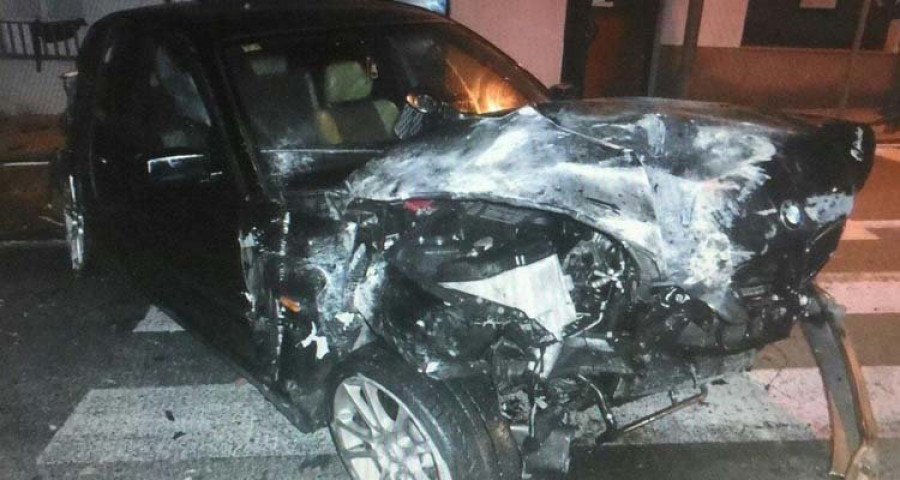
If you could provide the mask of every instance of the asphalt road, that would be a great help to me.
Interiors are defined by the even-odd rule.
[[[69,274],[65,247],[59,242],[0,242],[0,479],[73,478],[236,479],[343,478],[326,434],[299,434],[222,360],[175,325],[130,286],[128,278],[118,272],[79,280]],[[571,479],[824,479],[828,470],[827,415],[814,364],[804,342],[796,335],[760,353],[754,373],[732,377],[713,387],[707,402],[629,436],[620,444],[598,448],[583,444],[576,446]],[[900,480],[900,298],[900,151],[882,151],[844,240],[821,280],[848,308],[848,326],[861,357],[882,434],[883,478]],[[597,428],[598,421],[586,415],[580,425],[588,432]],[[654,407],[648,403],[622,413],[627,417]]]

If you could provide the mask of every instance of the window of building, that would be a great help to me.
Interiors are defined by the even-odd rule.
[[[839,49],[848,49],[852,47],[860,13],[864,0],[804,0],[798,1],[776,0],[749,0],[742,45],[750,46]],[[900,10],[893,1],[872,2],[861,48],[869,50],[880,50],[884,48],[891,19],[899,16]]]

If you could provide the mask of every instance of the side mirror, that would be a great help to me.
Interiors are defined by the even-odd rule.
[[[448,106],[429,94],[421,92],[409,92],[406,97],[406,104],[402,110],[398,119],[394,126],[393,131],[396,137],[401,140],[408,139],[421,133],[437,123],[451,111]]]
[[[406,100],[407,104],[419,113],[428,114],[438,113],[441,109],[442,106],[440,102],[432,96],[426,93],[412,92],[407,95]]]
[[[212,171],[209,154],[190,150],[178,149],[157,154],[145,156],[142,162],[145,166],[149,185],[163,187],[193,186],[209,182],[222,173]]]
[[[552,100],[573,100],[578,99],[578,93],[574,85],[567,83],[560,83],[550,87],[550,96]]]

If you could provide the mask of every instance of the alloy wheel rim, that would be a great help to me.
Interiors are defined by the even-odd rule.
[[[407,406],[383,386],[372,380],[361,376],[355,376],[345,380],[338,386],[333,403],[332,427],[339,452],[352,476],[357,480],[394,479],[398,480],[451,479],[447,464],[426,432]]]

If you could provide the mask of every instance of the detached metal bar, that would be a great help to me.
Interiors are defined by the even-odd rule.
[[[810,317],[801,323],[803,331],[818,363],[828,401],[832,436],[832,460],[831,473],[833,477],[851,480],[873,480],[879,478],[879,468],[876,448],[877,428],[862,372],[857,358],[844,326],[844,310],[821,290]]]
[[[708,394],[708,387],[700,384],[698,393],[682,400],[676,400],[673,390],[669,392],[670,406],[662,409],[640,418],[626,425],[620,427],[605,396],[600,389],[584,376],[579,375],[578,379],[588,387],[594,395],[605,425],[605,429],[594,441],[598,445],[614,441],[626,434],[689,407],[703,402]]]
[[[621,437],[623,435],[635,430],[694,405],[698,404],[704,401],[708,395],[708,387],[705,385],[701,385],[698,393],[683,400],[676,400],[672,392],[670,392],[670,397],[671,405],[663,409],[646,416],[638,419],[624,426],[620,427],[619,431],[615,438]],[[604,443],[608,440],[614,440],[604,438]]]

